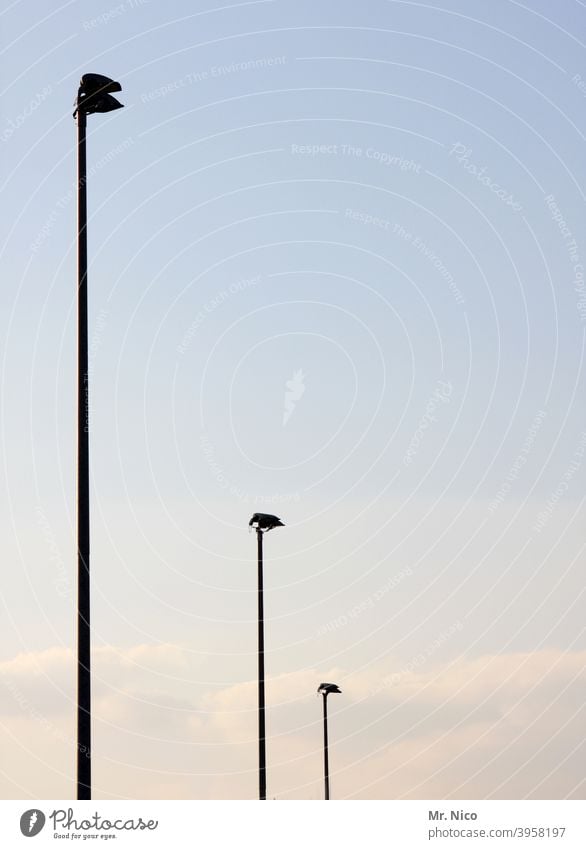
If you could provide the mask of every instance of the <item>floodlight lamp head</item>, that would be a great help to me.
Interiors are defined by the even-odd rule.
[[[122,88],[119,82],[103,75],[92,73],[87,73],[82,76],[80,82],[80,89],[83,89],[86,93],[101,92],[105,93],[120,92]]]
[[[319,686],[317,692],[322,694],[322,695],[326,696],[332,693],[336,693],[341,694],[341,691],[337,684],[323,682]]]
[[[79,111],[88,114],[109,112],[124,107],[116,98],[112,97],[111,92],[117,92],[122,90],[120,83],[102,75],[89,73],[81,77],[77,100],[77,106],[75,114]]]
[[[249,527],[253,527],[262,531],[268,531],[276,527],[283,527],[284,523],[276,516],[270,514],[258,513],[254,513],[249,522]]]

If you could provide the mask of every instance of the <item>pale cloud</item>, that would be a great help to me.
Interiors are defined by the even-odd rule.
[[[321,798],[321,700],[314,694],[321,678],[338,681],[344,693],[330,699],[332,787],[337,798],[515,798],[578,797],[581,792],[581,754],[586,653],[549,651],[495,655],[427,665],[394,678],[391,685],[380,688],[389,666],[355,672],[333,667],[320,676],[315,669],[304,669],[267,679],[269,795],[279,798]],[[142,645],[126,648],[106,647],[95,649],[95,667],[100,676],[94,700],[96,796],[141,798],[254,798],[256,790],[256,680],[212,689],[196,685],[197,662],[187,647]],[[22,654],[0,665],[0,719],[6,755],[0,789],[3,797],[22,797],[24,788],[37,796],[72,795],[74,751],[73,651],[54,647],[43,652]],[[194,674],[193,686],[183,686],[172,678],[178,672],[185,679]]]
[[[400,678],[395,685],[378,692],[374,698],[382,706],[375,711],[377,728],[364,735],[372,744],[368,763],[359,763],[365,778],[359,789],[352,774],[357,764],[346,765],[340,772],[338,793],[359,798],[485,798],[550,798],[579,797],[583,791],[579,749],[582,744],[580,726],[583,721],[582,695],[585,687],[586,652],[566,653],[551,651],[491,656],[454,662]]]

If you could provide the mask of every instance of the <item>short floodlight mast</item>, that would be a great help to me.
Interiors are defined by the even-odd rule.
[[[342,692],[336,684],[328,683],[321,683],[317,692],[323,696],[323,714],[324,736],[324,770],[325,792],[325,800],[330,800],[329,771],[328,748],[328,726],[327,703],[327,696],[332,693],[340,693]]]

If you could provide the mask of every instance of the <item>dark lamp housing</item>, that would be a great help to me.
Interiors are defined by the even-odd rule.
[[[120,83],[100,74],[87,73],[82,76],[78,92],[76,111],[82,111],[86,114],[105,113],[124,107],[116,98],[112,97],[111,92],[118,92],[122,90]]]
[[[261,530],[270,530],[276,527],[283,527],[284,523],[276,516],[270,514],[258,513],[254,513],[249,522],[249,526]]]
[[[333,693],[340,693],[342,692],[339,687],[335,684],[331,683],[321,683],[319,687],[317,692],[323,695],[327,695]]]

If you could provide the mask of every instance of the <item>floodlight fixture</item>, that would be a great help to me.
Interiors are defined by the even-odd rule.
[[[74,116],[78,113],[90,114],[97,113],[106,113],[124,107],[121,103],[111,95],[111,92],[118,92],[122,90],[120,83],[100,74],[88,73],[81,77]]]
[[[283,527],[284,524],[278,517],[271,514],[259,513],[254,513],[249,522],[249,526],[254,528],[258,531],[269,531],[276,527]]]
[[[319,685],[317,692],[323,696],[323,716],[324,738],[324,772],[325,794],[325,800],[330,800],[329,769],[328,733],[327,696],[332,693],[339,694],[342,692],[337,684],[324,682]]]
[[[323,695],[328,695],[332,693],[336,693],[341,694],[341,691],[338,685],[330,683],[321,683],[319,687],[317,692]]]

